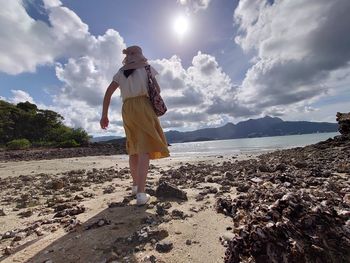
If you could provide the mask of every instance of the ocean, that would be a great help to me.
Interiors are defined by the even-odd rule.
[[[228,154],[232,155],[239,154],[255,153],[271,151],[279,149],[284,149],[296,147],[300,147],[312,144],[332,138],[340,133],[335,132],[332,133],[321,133],[297,135],[250,138],[208,141],[179,143],[173,143],[169,148],[172,156],[187,155],[221,155]]]

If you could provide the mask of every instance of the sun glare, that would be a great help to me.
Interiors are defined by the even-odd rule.
[[[183,16],[178,16],[174,21],[173,27],[175,32],[177,36],[181,38],[182,37],[189,31],[189,21],[187,17]]]

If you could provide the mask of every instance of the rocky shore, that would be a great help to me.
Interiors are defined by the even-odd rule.
[[[238,160],[234,157],[216,158],[203,162],[187,162],[169,167],[152,165],[147,188],[152,197],[150,204],[145,207],[136,207],[134,199],[128,194],[131,182],[127,168],[117,166],[90,170],[82,169],[54,174],[37,174],[15,177],[0,177],[0,220],[8,223],[0,228],[0,260],[7,262],[112,262],[260,262],[314,263],[319,262],[350,262],[350,139],[346,134],[308,147],[277,151],[246,160]],[[15,220],[22,223],[16,225]]]
[[[125,145],[124,143],[112,144],[92,143],[87,146],[71,148],[35,148],[24,150],[0,150],[0,162],[13,161],[19,161],[42,160],[47,160],[65,158],[81,157],[90,156],[104,156],[120,154],[126,154]]]

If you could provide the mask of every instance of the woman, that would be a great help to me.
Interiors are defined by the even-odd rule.
[[[169,156],[166,139],[157,116],[156,115],[149,100],[147,87],[148,83],[148,76],[145,68],[148,64],[147,59],[143,56],[141,47],[135,46],[131,46],[122,51],[126,56],[123,61],[123,65],[115,75],[107,89],[104,97],[102,117],[100,123],[102,129],[106,129],[109,123],[108,116],[108,111],[111,97],[115,90],[120,86],[122,101],[123,99],[122,113],[123,123],[126,136],[126,149],[129,155],[129,162],[131,174],[133,180],[132,195],[136,194],[137,201],[137,205],[144,205],[149,201],[150,197],[145,191],[145,184],[149,166],[149,160],[167,157]],[[155,78],[158,73],[153,67],[150,67],[152,76],[152,80],[160,93],[159,86]]]

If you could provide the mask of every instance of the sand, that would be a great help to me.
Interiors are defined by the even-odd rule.
[[[71,232],[67,232],[57,223],[53,229],[45,228],[38,234],[33,234],[13,244],[14,249],[10,255],[0,255],[0,261],[5,263],[16,262],[106,262],[113,257],[112,251],[115,246],[117,238],[130,236],[144,225],[141,221],[148,216],[155,216],[155,206],[136,207],[134,199],[129,206],[108,208],[108,204],[112,202],[121,202],[125,196],[129,195],[129,189],[132,182],[130,176],[122,179],[117,178],[101,184],[93,184],[88,187],[84,187],[84,190],[96,194],[93,198],[85,199],[79,203],[86,207],[85,212],[75,216],[81,223]],[[149,242],[130,248],[135,250],[132,256],[119,262],[153,262],[148,259],[151,255],[156,256],[158,262],[222,262],[225,250],[221,244],[219,238],[232,223],[232,219],[222,214],[218,214],[213,207],[215,200],[213,194],[201,202],[196,201],[195,196],[200,192],[200,187],[195,189],[185,189],[189,200],[184,202],[171,201],[172,209],[178,209],[191,216],[184,219],[175,219],[155,225],[157,228],[167,230],[170,235],[161,241],[170,240],[173,244],[173,249],[166,253],[160,253],[156,251],[153,243]],[[46,174],[59,177],[61,173],[81,169],[122,169],[128,166],[128,157],[123,155],[109,156],[87,157],[34,161],[6,162],[0,163],[0,178],[26,176],[34,176],[38,174]],[[161,175],[158,171],[166,171],[186,163],[196,164],[200,162],[211,163],[218,163],[235,159],[237,156],[178,156],[150,162],[156,169],[151,170],[148,181],[156,185]],[[34,207],[33,213],[30,217],[20,218],[17,214],[25,209],[13,212],[14,202],[1,202],[0,207],[4,209],[6,216],[0,216],[0,233],[29,226],[39,219],[52,219],[53,213],[38,215],[44,209],[44,205]],[[110,224],[94,229],[86,230],[87,226],[102,218],[110,220]],[[103,193],[103,188],[114,184],[115,188],[114,193]],[[3,249],[10,244],[9,239],[1,241],[0,248]],[[194,207],[200,207],[202,211],[196,212],[190,211]],[[244,159],[253,156],[249,155],[241,155],[238,159]],[[152,197],[154,205],[157,198]],[[9,188],[7,195],[12,192]],[[229,194],[234,197],[235,192]],[[5,196],[0,196],[4,200]]]

